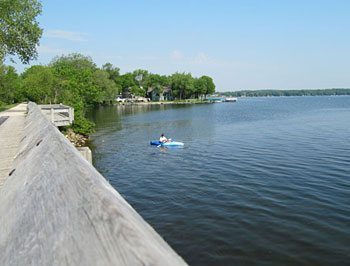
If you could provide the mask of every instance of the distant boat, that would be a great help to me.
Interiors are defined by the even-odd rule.
[[[208,97],[207,99],[209,102],[220,103],[225,101],[225,98],[221,97]]]
[[[237,97],[226,97],[225,100],[225,102],[236,102],[237,101]]]

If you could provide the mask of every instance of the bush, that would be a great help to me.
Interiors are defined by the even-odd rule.
[[[94,131],[95,124],[87,119],[81,115],[79,115],[79,114],[75,116],[72,128],[76,134],[77,133],[87,136]]]

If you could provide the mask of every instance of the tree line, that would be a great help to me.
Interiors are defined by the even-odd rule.
[[[48,65],[35,65],[25,70],[23,74],[18,74],[14,67],[2,64],[6,57],[13,61],[12,56],[17,56],[22,63],[27,64],[32,60],[37,58],[37,47],[43,31],[39,26],[37,17],[42,11],[42,3],[37,0],[1,0],[0,9],[0,106],[25,101],[32,101],[39,104],[62,103],[75,107],[75,120],[72,128],[78,133],[87,134],[93,130],[93,123],[85,119],[85,113],[88,109],[101,104],[112,104],[118,94],[141,96],[146,96],[149,91],[159,95],[166,89],[171,92],[172,99],[178,99],[197,98],[204,94],[209,94],[215,92],[215,86],[213,80],[207,76],[196,78],[189,73],[178,73],[168,76],[149,73],[147,70],[137,70],[121,75],[120,69],[109,63],[104,64],[101,68],[97,67],[90,57],[79,54],[64,55],[56,58]]]
[[[172,93],[173,99],[181,99],[197,98],[205,94],[209,94],[215,92],[215,86],[213,80],[207,76],[196,78],[189,73],[175,73],[169,76],[150,73],[146,70],[137,70],[123,74],[120,73],[120,69],[114,66],[110,63],[106,63],[100,68],[95,64],[91,58],[80,54],[71,54],[54,58],[48,65],[35,65],[28,68],[21,74],[17,73],[14,67],[0,64],[0,105],[5,104],[17,103],[25,101],[32,101],[39,104],[62,103],[74,107],[75,111],[75,118],[73,129],[77,132],[83,134],[88,134],[93,130],[94,124],[85,118],[85,114],[88,109],[101,105],[113,104],[117,96],[121,94],[131,94],[146,97],[149,89],[153,90],[160,94],[166,88],[170,88]]]
[[[325,95],[323,96],[340,95],[350,95],[350,89],[348,88],[332,88],[330,89],[312,89],[290,90],[247,90],[228,92],[219,92],[218,94],[222,96],[247,97],[257,97],[280,96],[320,96]]]

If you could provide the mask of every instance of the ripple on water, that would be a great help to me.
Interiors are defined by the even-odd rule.
[[[117,111],[101,109],[95,116],[102,119],[96,121],[98,130],[93,137],[93,153],[96,167],[127,200],[170,244],[191,265],[231,265],[235,264],[284,265],[344,265],[350,261],[350,178],[350,146],[349,137],[350,97],[293,97],[289,98],[277,98],[243,99],[234,104],[164,107],[126,109]],[[160,149],[149,145],[149,140],[158,138],[159,132],[164,132],[175,139],[186,143],[184,149]]]

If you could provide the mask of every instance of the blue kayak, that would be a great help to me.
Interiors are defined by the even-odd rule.
[[[184,146],[184,143],[175,141],[168,142],[162,143],[160,141],[156,140],[157,141],[150,141],[151,146],[152,145],[161,146]]]

